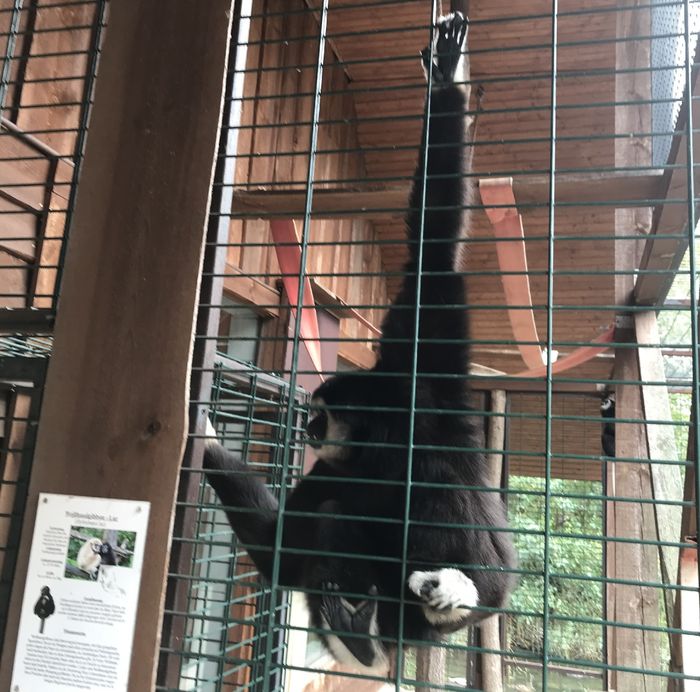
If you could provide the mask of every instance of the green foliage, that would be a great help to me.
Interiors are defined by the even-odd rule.
[[[585,536],[601,536],[603,528],[603,505],[601,500],[569,497],[552,497],[550,532],[580,536],[572,538],[549,537],[550,568],[549,605],[550,618],[549,625],[549,655],[575,660],[601,661],[603,656],[603,630],[601,626],[570,621],[565,618],[600,618],[603,612],[604,594],[601,582],[575,578],[601,576],[603,572],[603,549],[600,541],[585,538]],[[514,651],[521,650],[540,654],[543,648],[545,517],[544,491],[545,479],[529,477],[511,477],[509,487],[526,493],[509,495],[509,514],[513,528],[524,529],[528,532],[515,535],[521,569],[532,574],[523,576],[512,598],[512,609],[523,613],[511,616],[508,624],[509,646]],[[551,494],[601,495],[601,483],[595,482],[551,479]]]

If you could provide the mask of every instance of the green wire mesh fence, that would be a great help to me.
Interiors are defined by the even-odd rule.
[[[100,47],[106,20],[105,0],[3,0],[0,4],[0,419],[0,648],[5,634],[5,625],[25,505],[47,361],[52,347],[51,332],[56,309],[65,241],[68,236],[87,131]]]
[[[515,200],[485,203],[476,193],[460,265],[469,285],[472,415],[484,432],[480,443],[506,502],[519,560],[519,584],[510,601],[486,626],[453,634],[444,644],[400,650],[384,677],[338,667],[321,644],[299,593],[289,593],[257,576],[201,473],[201,427],[195,429],[184,465],[166,610],[158,689],[227,690],[459,689],[510,690],[689,690],[700,684],[697,541],[697,295],[695,257],[696,206],[694,149],[700,6],[696,1],[514,0],[468,3],[471,86],[470,116],[479,116],[469,180],[474,188],[501,178]],[[417,55],[429,38],[434,16],[451,9],[428,0],[351,0],[300,2],[256,0],[236,4],[227,100],[212,211],[192,391],[193,421],[210,414],[225,446],[240,453],[281,499],[281,521],[286,496],[313,461],[302,436],[311,391],[335,371],[368,371],[374,363],[383,315],[399,288],[407,255],[403,220],[418,150],[426,89]],[[526,263],[512,264],[517,237],[503,236],[492,212],[506,209],[522,215]],[[320,374],[296,314],[312,296],[319,323]],[[295,219],[298,239],[274,235],[272,221]],[[540,367],[525,358],[533,345],[544,355]],[[521,328],[531,315],[534,332]]]
[[[427,44],[434,16],[451,9],[428,0],[242,0],[236,4],[225,115],[214,191],[192,378],[192,434],[182,473],[165,612],[158,690],[476,689],[493,690],[691,690],[700,679],[697,543],[697,339],[695,125],[700,7],[696,1],[525,0],[469,3],[470,116],[479,115],[473,150],[471,220],[459,265],[469,285],[472,412],[496,487],[505,499],[519,558],[519,584],[509,603],[488,625],[456,633],[439,646],[400,647],[385,675],[359,673],[335,665],[309,621],[303,598],[259,577],[201,473],[202,415],[210,415],[225,446],[242,455],[282,502],[314,461],[303,441],[311,394],[321,381],[298,312],[313,297],[322,372],[368,371],[374,363],[383,315],[399,289],[407,254],[403,219],[418,152],[426,89],[417,54]],[[105,18],[105,1],[8,0],[0,5],[2,152],[0,156],[0,368],[3,438],[0,453],[0,624],[7,604],[50,335]],[[491,220],[500,208],[521,214],[527,264],[514,265],[497,259],[519,243]],[[505,179],[513,200],[485,204],[477,188],[483,180]],[[295,220],[299,241],[272,235],[271,221]],[[546,355],[541,369],[524,360],[534,347]],[[593,344],[600,349],[572,362],[568,358]],[[512,289],[525,276],[528,291]]]

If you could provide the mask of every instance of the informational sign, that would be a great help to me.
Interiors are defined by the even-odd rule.
[[[12,692],[36,692],[40,690],[109,692],[127,690],[130,662],[150,503],[52,494],[40,494],[24,593],[11,688]]]

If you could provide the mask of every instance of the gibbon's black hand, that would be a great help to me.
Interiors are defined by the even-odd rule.
[[[424,70],[427,76],[432,66],[432,73],[431,81],[434,85],[449,84],[459,80],[455,79],[458,68],[462,58],[462,49],[468,28],[468,20],[458,11],[439,20],[434,36],[432,48],[428,46],[422,50],[421,54]]]

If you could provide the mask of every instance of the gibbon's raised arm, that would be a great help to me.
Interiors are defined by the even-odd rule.
[[[418,373],[466,374],[469,355],[466,340],[468,334],[464,283],[461,276],[455,273],[459,238],[465,235],[468,215],[463,206],[469,202],[470,127],[467,121],[470,89],[463,83],[468,73],[461,51],[468,27],[467,20],[459,15],[453,15],[438,24],[432,51],[432,87],[423,128],[422,140],[406,217],[408,234],[409,255],[402,287],[383,322],[378,370],[400,373],[412,370],[415,332],[419,258],[422,246],[419,321]],[[426,75],[429,68],[430,51],[427,47],[422,54]]]

